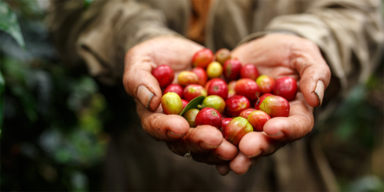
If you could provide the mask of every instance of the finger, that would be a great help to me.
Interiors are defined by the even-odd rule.
[[[260,157],[253,158],[249,158],[245,156],[242,152],[239,152],[235,158],[229,163],[230,169],[235,173],[239,175],[242,175],[246,173],[252,166],[256,165],[259,160]]]
[[[128,94],[140,101],[141,104],[152,111],[155,111],[158,107],[160,103],[162,94],[159,84],[155,77],[152,76],[151,71],[157,66],[150,57],[145,56],[138,59],[134,57],[134,50],[127,53],[125,64],[126,62],[126,67],[123,78],[123,84],[125,89]]]
[[[237,147],[232,144],[226,140],[223,140],[223,141],[220,146],[214,149],[208,153],[207,154],[199,155],[198,154],[194,155],[193,156],[194,160],[210,164],[214,164],[223,163],[231,160],[237,155],[238,151]]]
[[[266,135],[265,133],[261,132],[252,132],[247,134],[241,139],[241,140],[239,144],[239,149],[246,157],[251,158],[263,156],[270,155],[277,151],[280,148],[286,144],[281,142],[280,142]]]
[[[218,164],[217,163],[216,168],[220,175],[221,174],[223,176],[227,175],[230,171],[229,163],[227,161],[226,163]]]
[[[290,113],[288,117],[278,117],[272,118],[266,122],[263,129],[266,134],[274,139],[278,140],[280,142],[289,142],[300,139],[306,135],[311,132],[314,125],[313,108],[305,102],[303,94],[299,92],[297,95],[296,100],[290,102]]]
[[[165,141],[173,141],[181,138],[187,134],[189,130],[189,125],[187,121],[181,116],[177,115],[166,115],[162,113],[158,112],[152,112],[148,110],[142,105],[136,101],[136,106],[138,114],[141,120],[142,126],[145,131],[154,138],[158,140]]]
[[[161,97],[161,91],[157,80],[152,76],[151,72],[157,65],[164,64],[168,65],[176,72],[177,72],[191,68],[191,60],[194,53],[203,48],[202,46],[187,39],[173,36],[162,36],[144,42],[136,46],[127,52],[125,59],[125,70],[123,78],[124,86],[128,94],[136,98],[145,106],[152,111],[156,110],[160,103]]]
[[[292,58],[291,62],[300,74],[300,89],[304,96],[306,101],[310,106],[315,107],[321,105],[324,95],[325,88],[329,85],[331,74],[330,68],[322,57],[320,51],[312,42],[307,42],[314,45],[308,45],[309,48],[305,54],[303,51],[292,51]]]
[[[193,153],[191,157],[206,154],[215,149],[219,147],[223,141],[223,137],[221,133],[217,128],[207,125],[203,125],[195,128],[190,128],[188,132],[182,139],[172,142],[168,143],[168,147],[176,154],[183,155],[189,152]]]
[[[237,147],[232,144],[226,140],[224,139],[220,146],[212,151],[210,154],[210,155],[214,157],[210,158],[210,159],[217,160],[215,159],[227,161],[231,160],[237,155],[238,151]]]

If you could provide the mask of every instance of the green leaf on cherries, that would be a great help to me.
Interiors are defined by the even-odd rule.
[[[205,97],[206,96],[199,96],[195,98],[190,101],[182,111],[179,115],[183,116],[185,112],[189,110],[189,109],[193,109],[197,108],[197,106],[201,104],[203,101]]]

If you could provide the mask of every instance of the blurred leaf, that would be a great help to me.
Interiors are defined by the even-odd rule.
[[[31,82],[32,78],[37,77],[30,68],[29,66],[15,59],[10,58],[6,58],[2,61],[4,69],[4,76],[8,83],[8,87],[13,95],[19,98],[22,105],[25,113],[31,122],[35,122],[38,118],[36,97],[32,94],[33,88],[28,87],[28,82]]]
[[[16,14],[12,11],[4,1],[0,1],[0,30],[2,30],[12,36],[17,42],[21,47],[25,48],[25,44],[24,41],[17,18]]]
[[[378,191],[382,191],[384,186],[382,180],[381,182],[380,178],[374,175],[369,175],[359,178],[353,182],[352,182],[348,188],[348,191],[355,192],[363,192]]]
[[[24,17],[31,17],[39,15],[43,16],[43,12],[39,6],[37,1],[35,0],[19,0],[20,4],[20,6],[22,10]],[[43,5],[45,0],[44,1],[40,1],[40,3],[43,3]]]
[[[78,171],[75,171],[71,176],[71,182],[73,189],[72,187],[71,191],[87,191],[88,185],[88,180],[86,176],[82,173]]]
[[[85,8],[88,8],[90,5],[94,0],[84,0]]]
[[[354,123],[353,119],[349,118],[347,119],[342,121],[337,127],[335,131],[335,133],[337,136],[341,141],[345,141],[350,138],[354,131],[355,131],[356,127]]]
[[[198,97],[197,97],[191,100],[185,107],[179,115],[181,116],[185,115],[183,114],[190,109],[198,108],[196,107],[201,104],[203,101],[205,97],[204,96],[200,96]]]
[[[354,87],[346,98],[346,102],[350,103],[348,104],[357,105],[359,103],[363,102],[364,99],[367,94],[367,90],[365,86],[363,85],[358,85]]]
[[[379,75],[374,74],[372,75],[371,75],[366,84],[366,86],[369,90],[370,89],[374,88],[378,86],[379,83],[380,85],[380,80],[378,76]]]

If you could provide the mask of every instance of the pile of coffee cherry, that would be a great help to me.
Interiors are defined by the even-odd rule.
[[[263,131],[264,124],[270,119],[276,117],[288,117],[290,109],[289,101],[295,99],[297,92],[297,82],[292,77],[283,77],[276,80],[266,75],[260,75],[256,66],[252,64],[248,64],[242,65],[240,61],[235,58],[231,58],[230,50],[224,48],[219,50],[214,55],[211,50],[204,48],[194,54],[191,63],[194,68],[190,71],[183,71],[177,76],[178,84],[172,84],[175,76],[174,72],[168,65],[160,65],[152,70],[152,74],[157,80],[163,91],[163,95],[161,101],[162,109],[165,114],[173,114],[182,115],[188,122],[191,128],[201,125],[210,125],[218,128],[222,133],[225,139],[237,146],[244,135],[249,132],[256,131]]]

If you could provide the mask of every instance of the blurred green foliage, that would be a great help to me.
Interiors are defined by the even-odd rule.
[[[383,138],[384,116],[384,63],[382,62],[379,69],[373,74],[365,85],[358,85],[354,87],[339,105],[337,109],[331,113],[326,121],[317,125],[323,131],[319,134],[327,157],[333,170],[336,174],[340,187],[341,191],[384,191],[384,171],[383,173],[384,156],[383,152],[384,148]]]
[[[88,8],[90,5],[94,0],[83,0],[84,2],[85,8]]]
[[[44,64],[44,61],[34,61],[30,64],[2,55],[0,69],[4,74],[4,78],[7,83],[5,89],[5,112],[4,127],[1,140],[2,156],[1,188],[7,190],[30,190],[34,189],[38,190],[65,190],[80,189],[84,190],[88,188],[87,178],[83,171],[99,164],[105,153],[105,148],[108,141],[108,135],[103,132],[100,114],[106,107],[105,98],[98,91],[97,85],[92,78],[85,76],[73,76],[60,65],[52,63]],[[23,170],[15,171],[21,162]],[[34,185],[34,183],[47,184],[45,189],[40,185]]]
[[[17,21],[17,17],[15,13],[10,9],[6,3],[1,0],[0,1],[0,30],[1,30],[8,33],[9,34],[15,39],[20,46],[24,47],[25,43],[20,30],[19,24]]]
[[[2,191],[34,190],[57,191],[76,191],[99,190],[101,185],[91,185],[90,180],[94,183],[101,183],[100,169],[101,163],[104,158],[109,136],[103,129],[105,117],[101,114],[107,110],[107,103],[104,96],[100,93],[97,81],[81,72],[75,72],[65,66],[57,60],[57,55],[49,41],[49,37],[43,21],[44,15],[34,0],[24,0],[22,1],[6,1],[17,15],[25,41],[25,49],[20,48],[18,44],[22,36],[15,31],[15,26],[19,26],[15,14],[6,9],[12,20],[8,28],[0,28],[0,92],[0,111],[5,112],[0,114],[1,132],[1,165],[0,186]],[[0,0],[0,15],[4,8],[5,3]],[[1,14],[0,20],[4,19]]]

